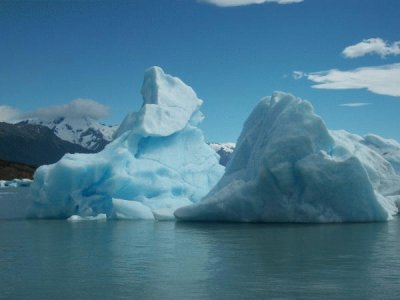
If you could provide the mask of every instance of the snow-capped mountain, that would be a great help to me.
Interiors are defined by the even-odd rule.
[[[61,139],[74,144],[77,144],[89,150],[97,152],[103,149],[112,139],[114,133],[118,127],[118,125],[104,125],[89,117],[76,118],[74,119],[61,117],[54,120],[47,121],[36,119],[29,119],[21,122],[29,124],[45,126],[49,128]]]
[[[226,166],[235,148],[235,143],[209,143],[209,146],[216,152],[220,155],[220,161],[219,161],[221,165]]]

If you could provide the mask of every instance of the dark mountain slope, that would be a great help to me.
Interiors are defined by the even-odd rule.
[[[33,125],[24,123],[12,124],[0,122],[0,159],[8,161],[19,162],[36,166],[53,163],[57,161],[66,153],[90,153],[91,151],[82,147],[82,146],[65,141],[56,136],[53,131],[46,127],[38,125]]]

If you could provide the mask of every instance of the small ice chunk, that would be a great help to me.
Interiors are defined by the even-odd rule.
[[[167,208],[163,208],[159,209],[154,209],[153,212],[154,218],[158,221],[175,221],[175,218],[174,213],[175,209]]]
[[[154,218],[150,208],[146,206],[139,202],[113,198],[112,200],[113,208],[113,214],[112,212],[113,217],[117,219],[130,220],[140,220],[138,219],[147,220],[154,220]]]
[[[107,220],[107,215],[105,214],[99,214],[95,216],[85,216],[87,217],[77,215],[73,215],[68,218],[67,221],[73,222],[82,221],[103,221]]]

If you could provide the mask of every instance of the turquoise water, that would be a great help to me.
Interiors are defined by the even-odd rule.
[[[60,220],[0,220],[0,298],[9,299],[72,299],[116,298],[123,299],[220,299],[279,298],[400,299],[400,273],[400,219],[396,218],[391,222],[381,223],[325,225],[185,223],[162,222],[96,221],[71,222]]]

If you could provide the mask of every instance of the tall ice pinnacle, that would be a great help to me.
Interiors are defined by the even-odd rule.
[[[178,78],[167,74],[159,67],[151,67],[145,73],[144,79],[141,91],[143,98],[143,104],[139,112],[128,114],[117,131],[115,137],[119,136],[126,131],[132,129],[141,134],[147,136],[168,136],[183,129],[191,120],[194,126],[202,119],[202,115],[199,109],[203,101],[199,99],[193,89],[185,84]]]

